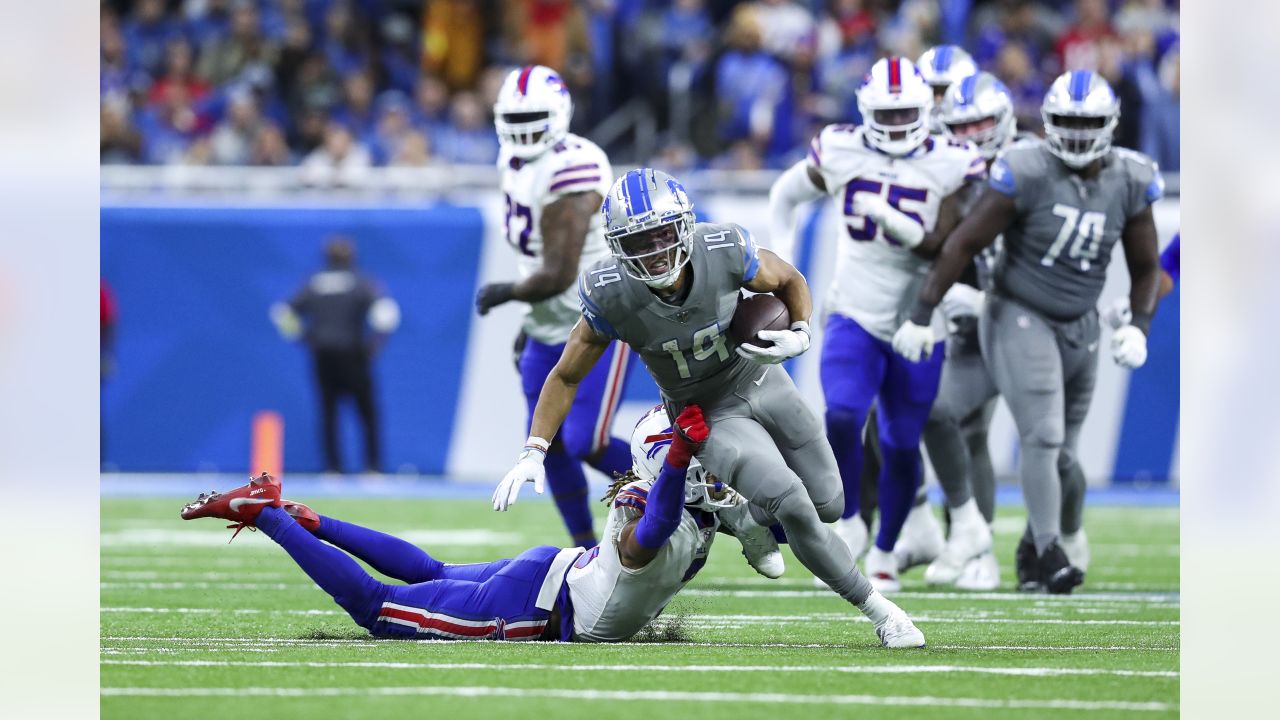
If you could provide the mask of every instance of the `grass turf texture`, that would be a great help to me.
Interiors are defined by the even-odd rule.
[[[779,581],[766,581],[747,568],[732,537],[719,536],[709,562],[640,643],[610,646],[551,643],[465,643],[374,640],[358,627],[265,535],[245,532],[229,547],[218,520],[180,521],[182,500],[102,499],[101,600],[103,718],[348,718],[429,716],[435,718],[651,718],[665,714],[743,720],[783,716],[907,718],[1177,717],[1179,697],[1179,556],[1177,508],[1092,508],[1086,517],[1094,556],[1086,584],[1075,597],[1026,596],[1011,592],[1013,550],[1023,519],[1013,508],[1001,508],[996,541],[1006,588],[991,594],[928,589],[918,568],[906,573],[897,602],[913,616],[930,644],[925,650],[891,651],[878,647],[872,627],[835,594],[814,589],[807,571],[787,552],[788,573]],[[407,537],[447,562],[477,562],[510,556],[534,544],[563,542],[563,530],[550,502],[528,502],[499,517],[477,500],[324,500],[314,503],[317,511]]]

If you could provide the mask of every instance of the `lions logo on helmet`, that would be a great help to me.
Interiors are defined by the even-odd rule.
[[[867,141],[878,150],[892,156],[904,156],[915,150],[927,140],[930,133],[928,121],[933,105],[932,91],[915,65],[905,58],[891,57],[878,60],[866,75],[857,96],[859,110],[863,117]]]
[[[695,220],[693,206],[683,186],[674,178],[664,172],[648,168],[640,168],[628,172],[614,183],[602,205],[601,211],[605,226],[605,236],[613,253],[627,274],[654,288],[667,288],[674,284],[690,257]]]
[[[639,420],[632,435],[631,444],[633,471],[642,480],[653,482],[661,471],[666,456],[674,437],[673,427],[665,407],[657,404]],[[709,511],[732,506],[736,503],[736,493],[730,487],[711,476],[695,457],[691,462],[686,475],[685,492],[685,505]]]
[[[565,139],[568,132],[573,109],[572,100],[564,82],[554,70],[540,65],[530,65],[510,72],[503,82],[493,109],[496,130],[500,143],[512,156],[526,160],[533,158]]]
[[[1084,70],[1066,72],[1055,80],[1045,97],[1041,110],[1047,144],[1050,151],[1070,167],[1080,169],[1109,151],[1120,111],[1119,100],[1106,80],[1095,72]]]
[[[998,153],[1012,138],[1016,129],[1016,124],[1011,93],[999,79],[987,72],[980,72],[953,83],[944,96],[938,113],[947,134],[958,139],[971,142],[978,147],[987,160],[994,159]]]

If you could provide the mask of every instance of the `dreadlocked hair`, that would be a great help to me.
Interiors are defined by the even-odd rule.
[[[615,473],[613,481],[600,501],[607,504],[612,502],[624,486],[641,479],[632,469],[628,469],[626,472],[621,474]]]

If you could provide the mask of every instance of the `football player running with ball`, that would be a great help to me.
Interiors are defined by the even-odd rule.
[[[552,69],[535,65],[512,71],[505,79],[494,107],[495,124],[501,146],[499,165],[506,203],[505,234],[518,259],[521,281],[485,284],[478,292],[475,305],[480,316],[513,299],[529,304],[518,343],[518,367],[530,415],[546,376],[559,358],[579,313],[575,281],[580,271],[609,255],[598,211],[613,179],[611,166],[604,152],[592,142],[568,132],[573,106],[564,82]],[[555,437],[546,457],[547,477],[553,496],[574,543],[589,547],[596,542],[583,462],[612,477],[625,471],[629,464],[627,442],[609,434],[629,367],[630,352],[623,343],[608,346],[600,365],[585,377],[562,430]]]
[[[845,505],[837,529],[856,554],[866,545],[868,530],[858,512],[863,460],[862,429],[875,402],[882,459],[879,478],[880,528],[864,565],[873,585],[883,592],[899,590],[899,563],[893,552],[924,475],[918,445],[942,376],[942,351],[906,362],[891,349],[892,335],[909,310],[934,254],[959,219],[963,198],[987,172],[982,156],[968,142],[929,136],[929,122],[933,91],[910,60],[893,57],[875,63],[857,95],[865,126],[830,125],[813,140],[808,157],[782,174],[770,192],[773,242],[791,245],[791,218],[795,205],[829,193],[843,209],[844,221],[839,234],[837,264],[826,304],[828,312],[821,361],[821,378],[826,404],[826,431],[844,482]],[[924,321],[937,328],[940,342],[945,325],[942,313],[931,313]]]
[[[1131,280],[1132,320],[1112,335],[1111,352],[1118,365],[1135,369],[1146,361],[1146,341],[1160,281],[1156,232],[1151,206],[1163,193],[1157,165],[1141,153],[1110,147],[1119,112],[1119,101],[1106,81],[1091,71],[1071,71],[1055,79],[1042,104],[1046,140],[1019,144],[1005,151],[991,168],[989,185],[972,211],[947,239],[941,254],[920,291],[910,317],[894,335],[894,349],[912,361],[934,352],[937,335],[930,324],[935,308],[975,255],[1003,234],[1003,249],[995,266],[993,288],[986,299],[979,322],[981,350],[995,384],[1008,403],[1020,435],[1020,477],[1030,524],[1017,552],[1020,587],[1067,594],[1083,581],[1084,573],[1064,552],[1062,514],[1081,515],[1084,493],[1064,500],[1059,472],[1075,460],[1077,442],[1094,387],[1100,332],[1097,304],[1115,242],[1122,242]]]
[[[219,518],[264,531],[362,627],[378,637],[465,640],[553,640],[583,642],[625,641],[654,619],[704,564],[717,530],[724,524],[742,543],[750,562],[762,571],[782,572],[781,556],[769,530],[751,522],[746,500],[720,486],[692,457],[709,433],[698,406],[688,405],[673,425],[661,406],[644,417],[634,432],[635,467],[611,486],[604,543],[589,550],[538,545],[511,559],[462,565],[446,564],[415,545],[387,534],[319,514],[305,505],[281,499],[281,483],[266,473],[231,492],[204,494],[182,509],[182,519]],[[383,574],[407,584],[384,584],[364,571],[353,555]]]
[[[808,349],[811,300],[802,274],[767,250],[758,250],[748,231],[734,224],[695,223],[693,207],[682,185],[666,173],[646,168],[629,171],[613,185],[601,209],[614,258],[596,264],[578,279],[583,320],[575,326],[562,357],[548,377],[537,404],[529,438],[519,460],[493,494],[494,509],[507,510],[527,481],[542,491],[547,440],[562,424],[579,386],[613,340],[627,343],[638,353],[655,380],[672,415],[695,403],[705,411],[710,434],[699,456],[703,465],[748,499],[755,523],[765,528],[779,521],[799,562],[869,617],[882,643],[890,647],[922,647],[925,639],[903,611],[879,594],[858,571],[849,548],[825,523],[837,518],[845,504],[835,461],[820,425],[779,363]],[[740,344],[727,331],[743,290],[774,294],[788,307],[791,329],[758,332],[756,342]]]

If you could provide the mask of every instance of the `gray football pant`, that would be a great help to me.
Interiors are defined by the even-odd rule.
[[[1080,431],[1088,410],[1096,378],[1100,330],[1096,310],[1070,322],[1051,321],[1011,299],[990,293],[978,325],[982,351],[996,386],[1010,407],[1020,437],[1020,476],[1032,537],[1039,554],[1063,532],[1078,531],[1083,504],[1083,474],[1078,467],[1077,448]],[[1063,508],[1073,508],[1074,515],[1062,523]]]
[[[872,586],[858,570],[850,550],[827,523],[838,520],[844,508],[843,488],[833,452],[827,442],[822,424],[805,403],[789,376],[781,366],[770,366],[739,383],[735,391],[702,405],[711,433],[699,457],[704,466],[751,501],[754,517],[763,524],[781,523],[793,553],[803,565],[845,599],[856,605],[866,600]]]
[[[995,484],[994,471],[987,443],[987,432],[995,407],[998,391],[976,346],[962,348],[961,344],[949,341],[939,391],[923,433],[923,439],[949,508],[957,508],[973,497],[987,522],[994,520],[994,500]]]

